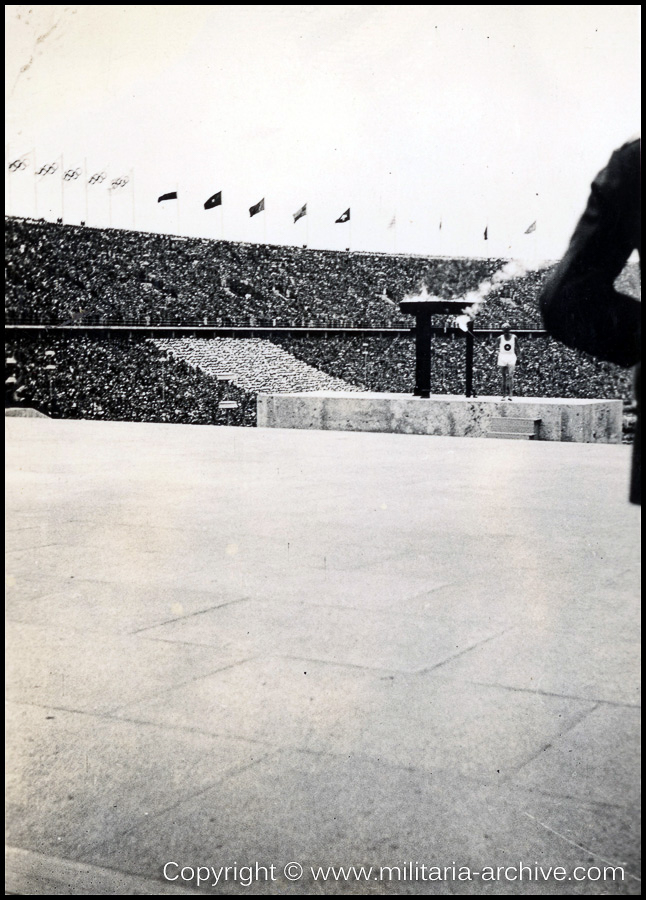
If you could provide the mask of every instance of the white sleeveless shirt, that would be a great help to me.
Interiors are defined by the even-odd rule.
[[[500,336],[499,341],[498,366],[502,366],[515,365],[517,360],[515,349],[516,336],[512,334],[507,338],[503,335]]]

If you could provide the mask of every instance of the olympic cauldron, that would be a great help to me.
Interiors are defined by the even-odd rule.
[[[431,341],[434,329],[431,318],[435,315],[458,315],[463,312],[468,303],[465,299],[449,300],[426,295],[419,297],[408,297],[400,302],[400,309],[403,313],[415,315],[416,319],[415,335],[416,339],[416,363],[414,395],[429,399],[431,391]],[[467,343],[466,378],[466,396],[472,396],[473,329],[473,322],[470,320],[467,326],[466,339]]]

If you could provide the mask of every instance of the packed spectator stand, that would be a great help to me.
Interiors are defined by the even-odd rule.
[[[131,340],[121,336],[108,339],[95,337],[49,335],[45,338],[28,338],[5,346],[6,356],[14,361],[20,388],[26,385],[22,402],[56,418],[67,418],[207,424],[255,425],[255,398],[229,381],[222,381],[170,355],[148,340]],[[237,401],[237,408],[227,411],[219,406],[222,401]]]
[[[6,321],[25,324],[164,325],[300,325],[411,326],[413,319],[400,313],[399,300],[426,284],[441,298],[460,297],[500,269],[505,261],[496,259],[431,258],[415,256],[342,252],[178,237],[112,229],[101,229],[6,218]],[[517,286],[517,299],[509,300],[502,284],[492,296],[492,304],[498,297],[507,311],[514,309],[516,327],[541,327],[535,304],[524,302],[536,294],[532,276],[526,286]],[[483,311],[483,324],[490,314]]]
[[[411,393],[414,379],[414,319],[399,312],[400,299],[425,287],[431,294],[448,299],[463,297],[503,268],[505,259],[424,258],[418,256],[312,250],[293,247],[245,244],[6,218],[6,321],[8,325],[6,403],[29,405],[58,417],[255,425],[256,390],[365,389]],[[630,401],[631,373],[563,347],[544,335],[535,298],[551,268],[547,265],[494,286],[477,315],[474,354],[474,388],[479,395],[499,393],[493,331],[506,319],[520,335],[517,393],[525,396],[620,397]],[[433,392],[459,394],[464,393],[464,336],[448,327],[433,338]],[[242,340],[198,337],[201,328],[265,328],[252,353]],[[159,326],[195,327],[190,354],[180,340],[159,337]],[[637,294],[641,288],[638,266],[623,272],[624,289]],[[319,373],[301,383],[295,373],[298,360]],[[237,367],[237,379],[225,381],[218,374]],[[239,407],[225,412],[218,404],[235,399]],[[128,332],[127,326],[137,326],[143,333]],[[42,326],[33,331],[18,326]]]
[[[316,391],[320,390],[353,391],[361,390],[355,384],[342,380],[318,367],[310,365],[305,358],[299,358],[271,341],[259,338],[237,338],[222,337],[211,339],[195,338],[153,339],[157,347],[175,358],[216,377],[223,378],[222,373],[228,373],[235,384],[250,393]]]

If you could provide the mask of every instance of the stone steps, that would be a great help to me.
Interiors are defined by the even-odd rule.
[[[490,430],[485,437],[497,439],[530,440],[537,440],[541,419],[527,418],[512,416],[505,416],[503,417],[492,417],[490,421]]]
[[[488,438],[501,439],[528,440],[535,440],[535,435],[519,432],[489,432],[484,436]]]

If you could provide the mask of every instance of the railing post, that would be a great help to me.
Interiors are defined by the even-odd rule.
[[[424,398],[430,398],[431,368],[431,312],[427,309],[420,309],[416,314],[416,374],[414,395]]]

